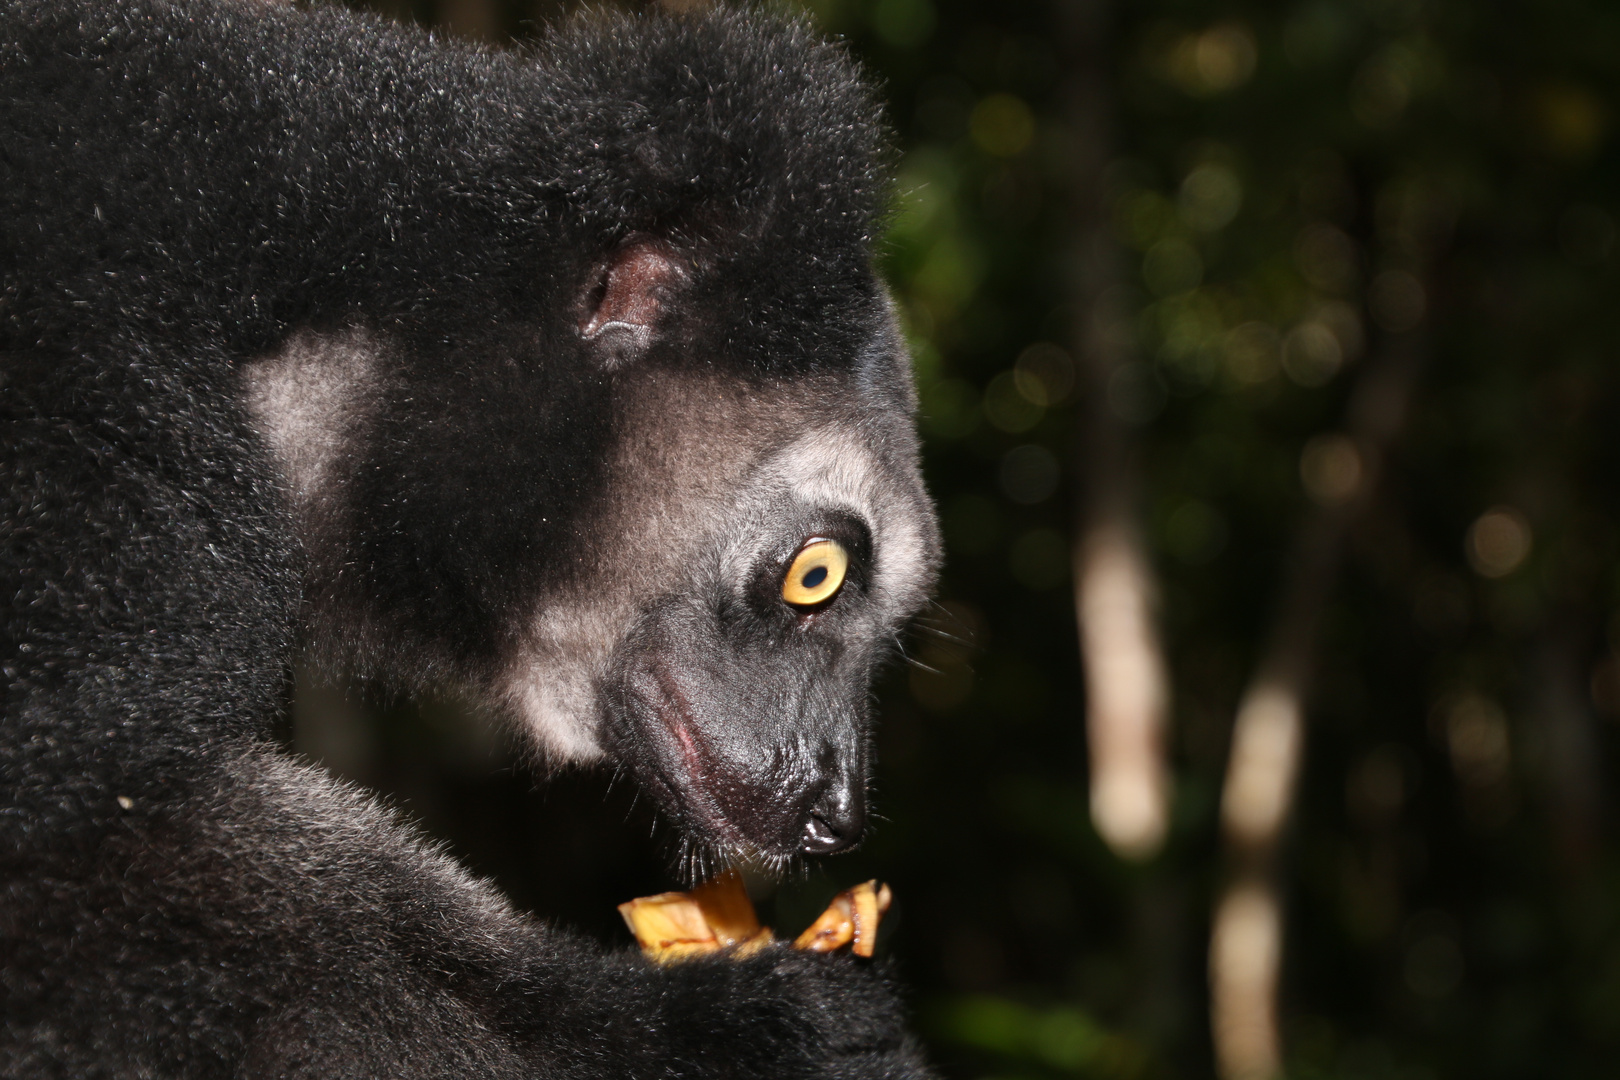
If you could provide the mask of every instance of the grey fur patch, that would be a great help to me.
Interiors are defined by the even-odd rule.
[[[242,371],[244,403],[258,431],[265,441],[287,488],[306,545],[338,528],[343,514],[342,481],[369,419],[368,403],[376,400],[381,352],[369,333],[356,329],[337,336],[303,332],[292,337],[280,351],[246,364]]]
[[[741,503],[770,504],[789,498],[805,506],[848,512],[866,522],[873,531],[873,582],[879,608],[886,614],[908,616],[923,602],[933,579],[937,553],[930,505],[915,474],[881,457],[852,424],[836,424],[811,429],[764,463],[744,493]],[[745,573],[758,548],[741,535],[728,550],[727,578],[738,579]]]

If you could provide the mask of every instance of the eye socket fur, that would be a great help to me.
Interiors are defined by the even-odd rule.
[[[849,556],[843,545],[832,539],[812,539],[801,548],[792,561],[783,580],[781,594],[784,601],[796,607],[807,608],[821,604],[832,598],[839,591],[847,576]]]

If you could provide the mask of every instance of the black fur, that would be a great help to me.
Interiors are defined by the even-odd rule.
[[[527,57],[459,46],[339,10],[196,0],[0,0],[0,388],[6,474],[0,514],[6,692],[0,752],[0,1075],[23,1076],[923,1076],[886,978],[865,964],[786,951],[660,968],[528,921],[362,797],[283,755],[272,743],[296,640],[404,688],[451,679],[490,700],[537,604],[591,573],[618,410],[639,393],[622,368],[732,380],[746,397],[798,385],[835,388],[861,417],[906,417],[910,399],[868,249],[884,196],[883,143],[871,97],[848,60],[792,22],[732,13],[685,21],[604,17],[575,22]],[[243,400],[244,371],[305,335],[369,342],[389,359],[332,498],[299,508]],[[622,253],[651,236],[679,271],[641,298],[659,313],[650,325],[595,341],[579,329]],[[839,668],[840,693],[857,699],[905,604],[866,617],[850,596],[861,669]],[[810,652],[843,654],[832,616],[798,631]],[[901,468],[916,454],[905,433],[871,437]],[[614,729],[612,753],[634,759],[637,734]],[[864,708],[843,735],[864,756]],[[625,723],[610,693],[601,723]]]

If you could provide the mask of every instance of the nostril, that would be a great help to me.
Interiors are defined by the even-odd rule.
[[[841,798],[824,800],[809,813],[802,830],[801,850],[807,854],[829,854],[853,847],[860,838],[863,828],[863,809],[855,799]]]
[[[818,812],[813,812],[803,826],[801,849],[806,854],[829,854],[847,847],[849,842],[841,831]]]

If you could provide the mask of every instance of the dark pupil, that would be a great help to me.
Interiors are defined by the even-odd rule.
[[[828,569],[824,566],[818,566],[807,572],[801,580],[802,586],[808,589],[812,589],[823,583],[828,575]]]

